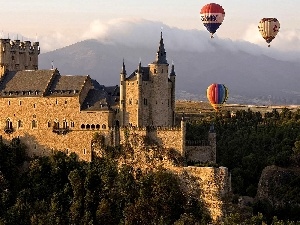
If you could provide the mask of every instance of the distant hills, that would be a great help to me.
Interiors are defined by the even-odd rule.
[[[206,101],[206,88],[212,83],[223,83],[229,88],[229,103],[270,104],[300,104],[300,63],[296,61],[290,61],[280,60],[264,54],[260,47],[246,42],[235,43],[229,40],[223,40],[216,38],[211,40],[201,31],[190,30],[186,31],[173,28],[168,28],[163,34],[168,61],[170,65],[174,62],[177,81],[176,86],[176,99],[201,100]],[[142,36],[137,35],[137,45],[134,44],[135,33],[125,39],[130,40],[129,44],[120,37],[106,41],[93,39],[82,41],[66,47],[49,52],[41,54],[39,60],[39,69],[51,68],[51,62],[54,61],[54,66],[63,74],[88,74],[102,84],[107,86],[114,85],[119,85],[119,75],[124,58],[128,76],[136,69],[140,60],[143,67],[154,61],[159,44],[160,32],[149,34]],[[147,38],[143,44],[142,38]]]

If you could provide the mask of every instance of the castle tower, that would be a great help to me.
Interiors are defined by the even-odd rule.
[[[121,72],[120,97],[120,116],[122,119],[121,125],[126,126],[130,125],[139,127],[152,126],[172,126],[174,123],[175,95],[175,75],[174,66],[169,78],[168,64],[163,40],[161,32],[160,41],[158,51],[157,50],[155,61],[146,67],[142,67],[141,62],[139,62],[138,68],[131,74],[127,77],[124,74],[125,67]],[[125,104],[121,104],[122,101]]]
[[[171,126],[172,124],[170,117],[171,105],[171,95],[169,86],[168,69],[169,65],[167,61],[162,34],[161,32],[160,44],[156,55],[156,59],[153,63],[149,64],[149,76],[152,83],[151,104],[150,112],[151,116],[150,120],[151,120],[150,125],[159,126]]]
[[[0,78],[4,75],[5,71],[10,70],[8,71],[31,70],[37,70],[38,68],[38,56],[40,52],[39,42],[35,42],[31,45],[31,41],[20,42],[20,40],[16,40],[12,41],[9,39],[0,39]]]
[[[125,105],[126,97],[126,72],[124,60],[123,59],[123,63],[122,68],[120,74],[120,106],[120,126],[124,126],[124,114],[126,110],[126,103]]]

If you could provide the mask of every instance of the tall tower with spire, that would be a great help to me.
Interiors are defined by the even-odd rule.
[[[155,60],[146,67],[143,67],[140,61],[136,70],[126,78],[126,73],[124,61],[120,75],[120,106],[119,121],[121,126],[135,126],[139,127],[152,126],[174,126],[175,95],[175,74],[174,65],[172,65],[172,69],[169,77],[169,65],[167,61],[166,53],[164,45],[162,33],[161,34],[159,45]]]

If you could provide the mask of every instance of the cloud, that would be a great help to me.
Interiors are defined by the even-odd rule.
[[[300,30],[287,30],[281,29],[277,36],[272,42],[270,49],[258,31],[256,24],[252,24],[247,27],[244,35],[238,40],[219,38],[217,32],[214,39],[209,38],[209,33],[205,30],[185,30],[169,26],[161,22],[135,18],[129,19],[119,18],[103,22],[99,20],[92,21],[83,33],[70,35],[57,32],[46,36],[38,37],[41,44],[42,53],[48,51],[64,47],[71,44],[88,39],[94,39],[107,44],[120,44],[137,47],[142,46],[146,46],[152,49],[157,47],[158,42],[161,30],[163,32],[163,36],[166,49],[170,50],[203,52],[216,51],[223,49],[229,50],[234,52],[239,51],[243,51],[253,55],[263,55],[282,60],[296,60],[300,61]]]

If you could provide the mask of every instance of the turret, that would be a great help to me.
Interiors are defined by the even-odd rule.
[[[38,68],[38,56],[40,53],[40,51],[39,42],[34,42],[33,45],[33,57],[32,61],[33,59],[33,65],[32,63],[33,69],[37,70]]]
[[[120,77],[120,125],[123,126],[124,126],[124,117],[125,109],[126,91],[126,72],[124,60],[123,58],[122,70],[121,68]]]
[[[172,115],[172,119],[173,127],[175,124],[175,83],[176,79],[175,81],[176,76],[174,68],[174,65],[172,61],[172,65],[170,75],[170,79],[172,83],[171,90],[171,105]]]
[[[156,57],[155,63],[160,64],[168,64],[167,61],[166,56],[166,52],[164,47],[163,36],[162,38],[162,33],[161,31],[161,36],[159,48],[157,52]]]
[[[140,60],[136,74],[137,80],[137,103],[136,101],[137,109],[137,126],[139,127],[143,125],[142,122],[143,117],[142,110],[142,80],[143,72],[141,64],[141,62]]]

